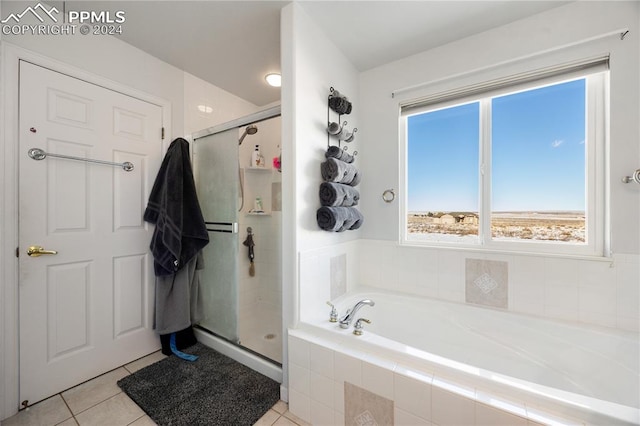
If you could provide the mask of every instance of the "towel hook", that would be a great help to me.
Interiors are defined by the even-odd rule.
[[[382,195],[382,198],[385,203],[390,203],[394,201],[395,199],[395,194],[394,189],[388,189],[384,191]]]

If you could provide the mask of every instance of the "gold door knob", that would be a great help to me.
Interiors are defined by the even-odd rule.
[[[27,251],[27,255],[31,257],[38,257],[42,255],[56,255],[58,251],[52,250],[46,250],[42,248],[44,247],[38,246],[30,246]]]

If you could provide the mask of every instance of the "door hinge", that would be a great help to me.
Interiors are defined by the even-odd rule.
[[[165,129],[166,128],[162,127],[161,132],[161,139],[164,140],[165,138]]]
[[[18,259],[19,257],[19,247],[16,247],[16,251],[15,254]]]

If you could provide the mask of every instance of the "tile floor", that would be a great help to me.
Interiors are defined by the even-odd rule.
[[[155,424],[117,385],[118,380],[166,357],[159,351],[149,355],[40,402],[1,422],[1,426],[74,426],[78,425],[105,426],[146,426]],[[283,401],[279,401],[260,419],[253,426],[307,426],[309,425],[289,412],[287,404]]]

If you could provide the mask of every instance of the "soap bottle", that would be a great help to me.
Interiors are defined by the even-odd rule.
[[[252,153],[251,162],[251,167],[264,167],[265,163],[264,158],[261,153],[259,145],[255,145],[255,149]]]

